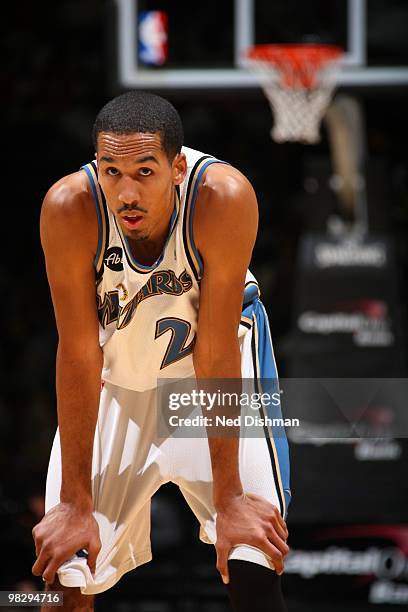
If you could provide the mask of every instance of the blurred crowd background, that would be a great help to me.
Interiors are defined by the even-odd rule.
[[[43,588],[30,574],[34,558],[31,529],[44,513],[43,495],[48,458],[56,425],[54,366],[57,336],[39,239],[39,216],[42,199],[52,183],[92,159],[91,127],[96,113],[105,102],[122,91],[115,76],[116,48],[111,26],[113,3],[96,0],[61,0],[57,2],[25,2],[8,4],[9,17],[2,20],[2,169],[2,243],[0,263],[2,294],[0,369],[1,382],[0,399],[0,534],[4,561],[0,576],[0,589]],[[299,365],[297,318],[303,298],[301,245],[305,235],[326,233],[328,217],[339,218],[339,203],[330,182],[332,173],[327,132],[323,125],[321,142],[313,147],[300,144],[276,144],[269,138],[272,116],[261,89],[238,90],[161,91],[179,110],[185,129],[185,144],[228,161],[245,173],[255,187],[260,207],[260,228],[251,268],[259,280],[270,320],[280,375],[309,376],[310,372]],[[365,127],[365,172],[371,231],[388,239],[395,255],[386,276],[392,279],[391,325],[396,344],[374,357],[344,351],[337,359],[325,357],[323,348],[314,375],[407,377],[407,345],[406,318],[408,267],[408,224],[407,87],[392,88],[354,88],[353,95],[363,110]],[[210,548],[198,542],[198,527],[176,492],[168,485],[153,504],[154,562],[132,573],[101,599],[101,608],[145,612],[195,611],[218,612],[229,609],[215,570],[215,556]],[[363,499],[342,515],[329,509],[343,505],[333,485],[332,506],[325,512],[316,509],[328,492],[319,490],[316,476],[329,453],[307,455],[311,461],[294,462],[295,481],[302,495],[302,506],[293,506],[294,547],[307,548],[307,534],[319,524],[378,524],[407,525],[406,443],[402,439],[393,462],[373,462],[358,476],[371,487],[368,510]],[[402,590],[400,600],[369,605],[363,579],[341,591],[347,602],[332,610],[402,609],[408,602],[408,538],[406,530],[400,552],[406,569],[395,578]],[[285,588],[292,610],[327,610],[326,603],[317,603],[325,588],[305,579],[300,587],[294,572],[286,577]],[[330,468],[332,485],[338,478],[345,493],[355,466],[353,456],[339,455]],[[408,13],[402,3],[394,2],[396,31],[403,22],[408,33]],[[408,65],[408,44],[397,48],[400,63]],[[378,56],[383,58],[381,42],[375,42],[377,22],[372,33]],[[356,359],[363,367],[352,371],[344,365]],[[311,280],[315,293],[325,292],[324,284]],[[341,281],[359,285],[359,275]],[[368,288],[367,299],[373,299],[373,287]],[[378,475],[388,481],[388,487],[378,480]]]

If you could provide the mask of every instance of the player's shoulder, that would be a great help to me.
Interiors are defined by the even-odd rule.
[[[204,174],[200,187],[200,193],[207,198],[217,199],[217,197],[231,199],[244,197],[250,194],[254,196],[254,190],[248,178],[240,171],[232,165],[225,163],[213,163],[208,166]]]
[[[87,252],[89,248],[92,253],[96,252],[98,236],[98,223],[96,209],[88,179],[86,173],[81,170],[62,178],[52,185],[45,196],[42,206],[40,220],[40,228],[41,240],[44,248],[47,244],[52,244],[54,248],[65,248],[70,245],[83,245]]]
[[[254,190],[250,182],[242,172],[230,165],[215,163],[208,166],[199,187],[193,226],[193,232],[196,245],[200,253],[204,255],[209,249],[218,248],[216,244],[226,240],[225,229],[229,228],[233,229],[229,236],[235,235],[236,247],[241,242],[240,235],[255,237],[258,223],[258,206]]]
[[[57,218],[63,216],[70,219],[77,218],[96,218],[95,207],[93,203],[93,198],[88,179],[84,171],[80,170],[63,177],[51,186],[44,197],[42,208],[42,215],[53,218]]]
[[[253,219],[257,219],[258,207],[256,196],[252,185],[246,176],[236,168],[226,163],[214,163],[207,167],[198,190],[196,216],[198,225],[204,222],[206,218],[213,219],[215,215],[221,223],[230,223],[233,219],[236,224],[240,222],[244,224]]]

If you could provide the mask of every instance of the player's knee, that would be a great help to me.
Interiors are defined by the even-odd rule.
[[[57,591],[63,594],[63,607],[57,609],[59,610],[63,609],[72,612],[92,612],[94,609],[94,595],[84,595],[79,588],[67,587],[61,585],[57,576],[52,584],[47,584],[44,591]],[[50,612],[50,607],[41,608],[41,612]]]

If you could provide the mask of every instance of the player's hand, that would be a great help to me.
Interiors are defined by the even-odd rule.
[[[224,583],[229,583],[228,564],[228,556],[232,547],[242,544],[254,546],[270,557],[277,573],[282,575],[284,568],[284,557],[290,552],[286,542],[288,535],[286,524],[276,507],[264,498],[251,493],[247,493],[230,499],[223,505],[221,511],[218,507],[216,523],[217,539],[215,546],[217,555],[217,568],[220,573]]]
[[[32,568],[32,573],[37,576],[42,576],[46,582],[52,584],[58,569],[64,562],[68,560],[78,551],[83,548],[88,551],[87,562],[92,573],[95,573],[96,559],[101,547],[99,535],[99,527],[90,508],[84,509],[79,507],[72,503],[60,503],[47,512],[41,521],[32,530],[37,558]]]

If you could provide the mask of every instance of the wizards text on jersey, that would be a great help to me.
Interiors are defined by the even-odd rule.
[[[189,291],[193,285],[191,277],[185,269],[178,278],[172,269],[154,271],[146,284],[123,306],[119,305],[120,293],[119,289],[106,292],[102,297],[97,294],[97,302],[98,316],[101,326],[105,327],[115,321],[117,329],[122,329],[130,323],[139,304],[144,300],[148,298],[165,294],[179,296]]]

